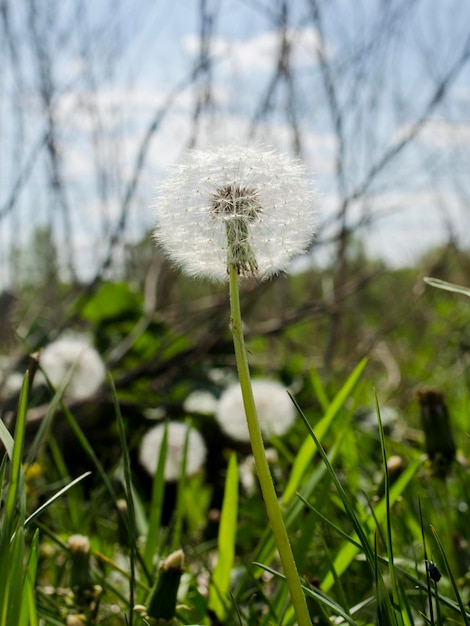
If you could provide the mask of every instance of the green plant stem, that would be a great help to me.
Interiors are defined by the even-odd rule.
[[[273,483],[266,455],[254,400],[242,326],[241,310],[240,305],[238,267],[231,265],[229,269],[231,317],[231,326],[238,372],[241,388],[252,450],[263,497],[266,509],[286,579],[293,607],[297,618],[298,626],[311,626],[311,621],[306,601],[301,585],[296,565],[280,507]]]

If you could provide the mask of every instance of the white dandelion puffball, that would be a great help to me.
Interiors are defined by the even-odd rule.
[[[168,180],[158,188],[155,206],[157,224],[154,234],[156,240],[174,263],[190,275],[209,278],[216,281],[228,281],[228,267],[235,265],[241,275],[265,279],[286,269],[293,257],[306,251],[312,241],[315,230],[315,196],[307,177],[306,168],[300,160],[258,145],[244,146],[229,145],[208,150],[190,150],[184,162],[173,167]]]
[[[285,388],[276,381],[260,379],[254,379],[252,383],[253,394],[258,416],[260,428],[264,436],[268,439],[274,436],[280,436],[287,432],[296,419],[296,409]],[[216,413],[216,418],[223,431],[234,440],[246,442],[250,441],[240,384],[238,383],[227,388],[220,397]]]
[[[197,413],[207,415],[213,415],[216,409],[217,401],[214,395],[207,391],[199,390],[195,390],[187,396],[183,404],[184,411],[188,413]]]
[[[187,434],[188,425],[178,422],[170,422],[167,426],[168,430],[167,449],[164,476],[166,481],[175,481],[179,479],[181,473],[184,451],[184,447]],[[149,430],[143,437],[139,451],[139,462],[152,477],[156,471],[165,428],[165,424],[161,423]],[[188,444],[186,466],[186,475],[190,476],[195,474],[202,468],[205,461],[207,452],[204,440],[197,430],[190,428],[188,436]]]
[[[40,364],[54,387],[58,388],[73,367],[72,376],[65,391],[65,396],[70,399],[81,400],[93,395],[104,381],[106,374],[106,368],[99,354],[86,338],[78,335],[66,335],[59,338],[45,347],[40,356]]]

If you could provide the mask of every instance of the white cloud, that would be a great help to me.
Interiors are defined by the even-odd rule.
[[[246,40],[230,40],[226,38],[214,37],[211,42],[211,53],[214,59],[224,59],[230,62],[231,67],[235,73],[251,74],[257,72],[271,70],[275,64],[280,52],[281,32],[277,31],[268,31]],[[291,50],[291,66],[296,67],[315,64],[317,51],[320,47],[328,58],[332,53],[332,48],[323,41],[315,29],[309,27],[299,29],[287,28],[286,37]],[[198,36],[194,34],[187,36],[183,41],[183,45],[186,51],[195,56],[199,53],[200,41]]]
[[[384,259],[394,266],[411,265],[430,247],[445,243],[448,239],[447,221],[452,224],[456,235],[460,236],[460,244],[469,245],[465,199],[452,190],[442,191],[431,187],[413,191],[401,191],[378,194],[367,198],[371,214],[378,218],[370,228],[365,228],[361,234],[367,251],[370,255]],[[355,216],[360,216],[358,205],[353,211]]]
[[[466,147],[470,144],[470,124],[463,122],[455,122],[444,119],[429,119],[420,131],[418,137],[421,143],[440,149],[446,150],[450,148],[459,146]],[[407,138],[414,127],[408,124],[400,127],[397,132],[397,139]]]

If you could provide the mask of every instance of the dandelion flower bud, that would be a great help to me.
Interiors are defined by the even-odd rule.
[[[53,386],[58,387],[64,380],[71,368],[73,368],[72,376],[65,393],[66,398],[79,400],[87,398],[98,390],[105,378],[106,370],[102,360],[99,354],[86,338],[78,335],[67,335],[59,338],[45,347],[40,357],[40,363]]]
[[[419,390],[417,395],[420,404],[422,424],[425,436],[426,451],[432,465],[432,472],[434,476],[443,479],[447,476],[449,472],[456,453],[456,448],[448,412],[444,397],[440,391],[429,389]]]
[[[80,592],[90,589],[93,585],[93,580],[91,572],[89,559],[90,555],[90,545],[88,537],[76,534],[69,537],[68,541],[72,563],[70,577],[70,584],[71,588]]]
[[[170,620],[174,617],[176,610],[177,595],[180,582],[184,569],[184,554],[181,549],[172,553],[162,562],[159,574],[155,588],[152,590],[147,611],[148,616],[158,619]]]
[[[265,279],[286,269],[293,257],[307,250],[315,231],[314,195],[306,175],[305,167],[299,160],[259,146],[241,146],[231,145],[208,150],[193,150],[188,153],[185,162],[174,167],[168,180],[158,188],[156,203],[157,226],[154,234],[156,240],[172,260],[190,275],[204,277],[218,281],[228,280],[227,270],[236,266],[240,275]]]
[[[66,626],[84,626],[86,623],[86,619],[84,615],[72,614],[71,614],[67,616],[66,621]]]
[[[252,383],[253,394],[261,430],[264,436],[268,439],[274,436],[280,436],[287,432],[294,422],[296,417],[296,409],[285,388],[275,381],[260,379],[254,379]],[[237,383],[227,388],[222,394],[217,407],[216,418],[223,431],[233,439],[239,441],[246,442],[250,441],[240,384]]]
[[[167,449],[164,476],[166,481],[177,481],[181,475],[184,452],[184,447],[188,429],[188,425],[178,422],[172,422],[167,425],[168,432]],[[150,475],[154,475],[157,466],[165,428],[165,424],[159,424],[147,432],[142,440],[139,452],[139,461]],[[186,466],[186,474],[190,476],[198,472],[204,464],[207,452],[204,440],[197,430],[189,428]]]

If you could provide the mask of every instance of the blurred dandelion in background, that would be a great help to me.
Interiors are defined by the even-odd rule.
[[[214,415],[215,411],[216,411],[217,401],[214,395],[207,391],[201,390],[195,390],[187,396],[183,404],[184,410],[188,413],[196,413],[204,415]]]
[[[167,450],[164,475],[166,481],[177,481],[181,475],[186,436],[188,436],[188,441],[186,465],[186,475],[191,476],[200,471],[204,464],[207,453],[205,441],[199,432],[186,424],[178,422],[171,422],[167,424],[168,431]],[[166,424],[162,423],[147,431],[142,440],[139,451],[139,462],[152,477],[155,473],[157,467]]]
[[[266,379],[253,379],[252,384],[253,394],[262,434],[268,439],[274,436],[282,436],[290,429],[296,418],[296,409],[285,388],[278,382]],[[235,440],[245,442],[250,440],[240,384],[236,383],[228,388],[223,392],[217,405],[216,418],[223,432]]]
[[[72,367],[73,372],[65,392],[65,398],[76,400],[82,400],[94,394],[102,384],[106,375],[106,369],[100,355],[85,336],[76,334],[68,334],[59,338],[45,347],[40,356],[40,363],[51,383],[56,388],[61,385]]]

